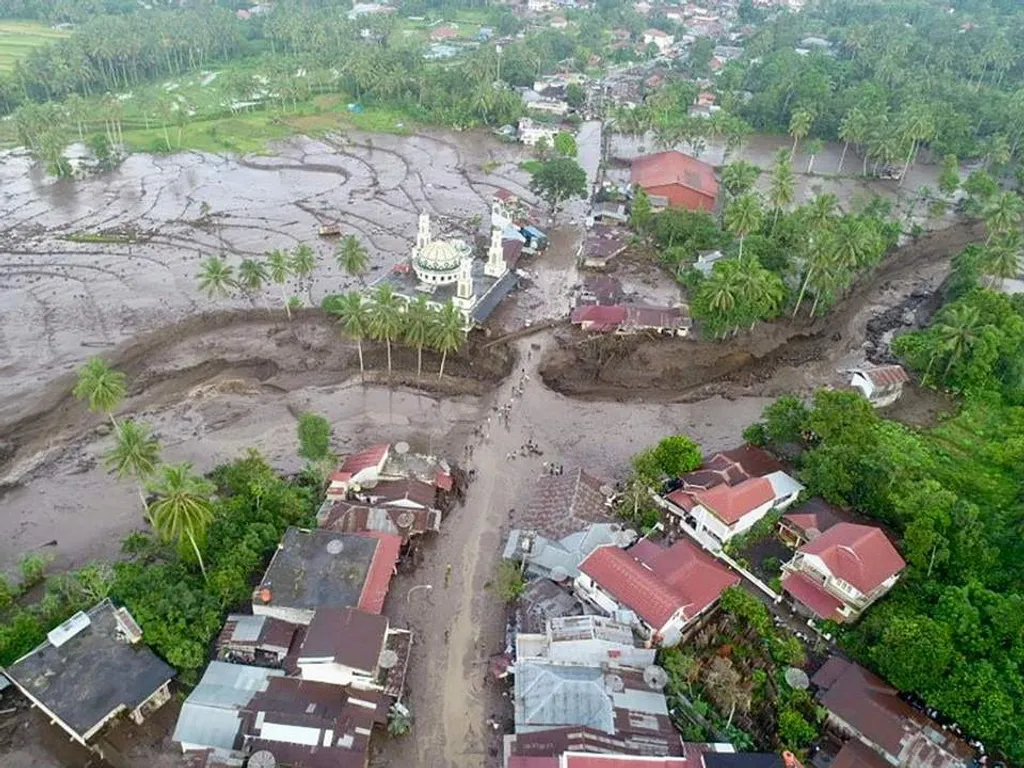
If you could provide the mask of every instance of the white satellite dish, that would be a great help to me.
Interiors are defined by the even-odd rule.
[[[395,452],[401,455],[407,454],[409,452],[410,448],[409,444],[404,441],[400,441],[395,444],[394,448]]]
[[[397,517],[396,523],[399,528],[407,528],[411,527],[414,521],[414,514],[409,511],[402,511]]]
[[[800,690],[806,690],[809,686],[809,679],[807,674],[801,669],[794,667],[788,667],[785,671],[784,676],[786,681],[792,688]]]
[[[248,768],[276,768],[276,758],[272,753],[266,750],[260,750],[251,755],[248,762]]]
[[[338,555],[344,550],[344,544],[343,540],[335,538],[330,540],[326,545],[327,552],[332,555]]]
[[[384,669],[391,669],[395,667],[399,660],[398,654],[394,650],[386,649],[380,654],[379,666]]]
[[[554,566],[551,570],[550,579],[555,582],[564,582],[569,576],[567,569],[562,566]]]
[[[663,668],[657,665],[650,665],[643,670],[643,679],[647,686],[653,690],[658,691],[664,689],[668,682],[668,674]]]

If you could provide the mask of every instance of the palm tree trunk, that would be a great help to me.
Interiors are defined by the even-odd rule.
[[[916,141],[912,141],[911,148],[906,159],[899,183],[899,187],[902,187],[914,155],[916,146]]]
[[[137,486],[138,493],[144,510],[144,516],[147,522],[149,522],[152,526],[152,521],[150,517],[148,501],[145,495],[143,487],[140,482]]]
[[[812,266],[808,270],[799,292],[797,302],[793,314],[794,319],[797,315],[807,287],[813,268]]]
[[[862,176],[867,176],[867,170],[868,156],[866,152],[863,156]]]
[[[841,155],[837,170],[837,175],[841,175],[846,153],[850,142],[845,142]]]
[[[392,373],[392,367],[391,344],[391,339],[387,337],[386,341],[387,349],[388,374],[390,380]]]
[[[365,379],[365,373],[363,356],[363,352],[361,344],[361,339],[357,337],[357,346],[359,361],[361,377],[363,379]]]
[[[207,578],[205,567],[200,552],[193,535],[190,531],[187,535],[195,553],[205,581]]]
[[[813,318],[816,313],[816,309],[820,300],[820,294],[816,294],[810,313],[810,317]]]
[[[442,354],[442,358],[440,366],[438,380],[442,380],[443,376],[444,367],[445,367],[447,353],[447,349],[445,349]]]
[[[422,363],[422,354],[423,346],[421,343],[418,347],[417,375],[417,381],[419,381],[421,377]]]
[[[281,283],[281,293],[288,320],[291,320],[291,315],[289,303],[288,298],[285,291],[284,283]]]

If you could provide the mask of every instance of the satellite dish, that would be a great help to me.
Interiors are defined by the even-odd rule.
[[[248,768],[276,768],[277,763],[275,757],[270,751],[264,750],[260,750],[251,755],[248,762]]]
[[[565,567],[561,566],[554,566],[551,570],[550,579],[555,582],[563,582],[568,578],[569,574]]]
[[[337,539],[332,539],[327,543],[326,548],[327,552],[332,555],[338,555],[344,550],[344,544],[343,540],[335,538]]]
[[[800,690],[806,690],[809,686],[809,679],[807,674],[801,669],[794,667],[788,667],[785,671],[784,676],[787,683],[792,688]]]
[[[643,674],[644,681],[649,688],[656,691],[663,690],[668,681],[668,674],[663,668],[657,665],[650,665],[644,669]]]
[[[401,455],[407,454],[409,452],[410,448],[409,444],[404,441],[400,441],[395,444],[394,448],[395,452]]]
[[[606,690],[612,693],[622,693],[625,689],[625,685],[621,676],[617,674],[607,674],[604,679]]]
[[[391,669],[395,667],[399,660],[398,654],[394,650],[386,649],[381,653],[378,665],[384,669]]]
[[[402,511],[397,517],[396,523],[399,528],[407,528],[411,527],[414,521],[414,514],[409,511]]]

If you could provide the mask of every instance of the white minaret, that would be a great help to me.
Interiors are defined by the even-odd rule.
[[[472,308],[476,301],[473,291],[473,283],[472,274],[473,258],[470,252],[464,255],[459,267],[456,290],[456,294],[453,301],[455,305],[467,313]]]
[[[431,242],[430,223],[430,218],[428,213],[424,212],[419,215],[418,222],[418,229],[414,254],[420,251]]]
[[[491,240],[489,248],[487,261],[484,268],[484,274],[490,277],[499,278],[505,274],[507,270],[507,266],[504,258],[502,232],[499,228],[493,228],[491,234]]]

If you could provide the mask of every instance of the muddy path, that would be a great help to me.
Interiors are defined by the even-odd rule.
[[[951,259],[967,245],[984,237],[981,223],[962,223],[927,235],[890,253],[874,273],[858,284],[828,315],[815,320],[779,320],[720,343],[695,339],[636,339],[597,337],[564,328],[558,335],[559,344],[542,364],[541,374],[548,387],[569,396],[589,399],[644,400],[690,403],[711,396],[773,396],[786,391],[801,391],[839,383],[839,369],[864,361],[868,323],[913,297],[923,297],[915,303],[934,308],[925,298],[934,294],[948,274]],[[899,325],[900,319],[894,316],[891,323]],[[875,338],[882,334],[875,328]]]

